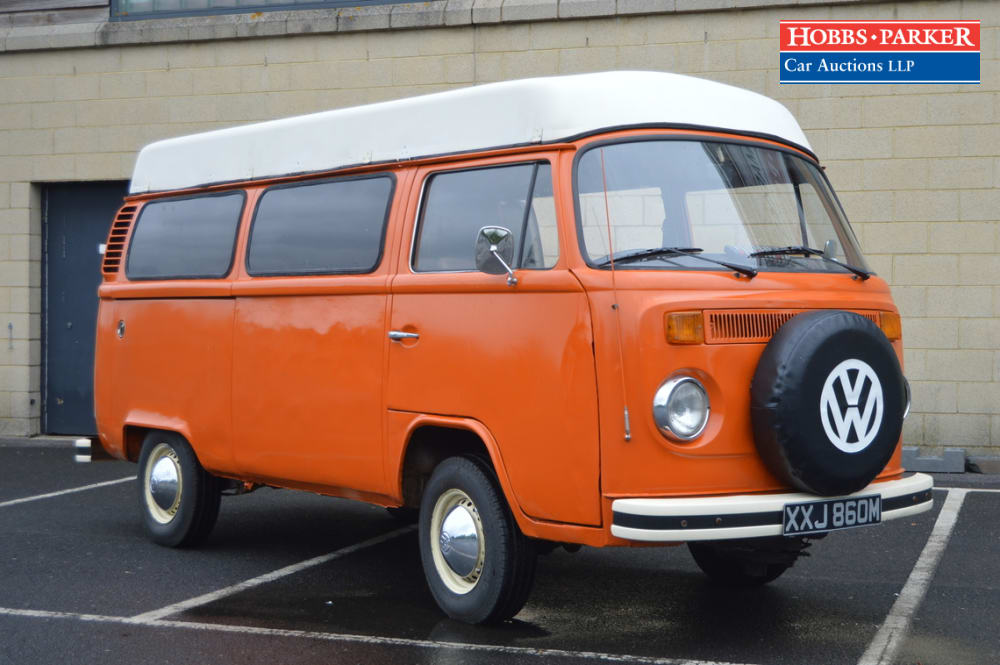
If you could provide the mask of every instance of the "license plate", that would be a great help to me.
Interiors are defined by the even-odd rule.
[[[881,495],[876,495],[858,497],[785,504],[783,514],[783,534],[787,536],[816,533],[881,523]]]

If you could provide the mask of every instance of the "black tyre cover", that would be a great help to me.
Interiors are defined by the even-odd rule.
[[[780,327],[763,352],[751,385],[751,418],[755,443],[768,469],[780,479],[801,490],[824,496],[847,494],[864,488],[880,473],[892,455],[901,433],[905,401],[904,381],[896,353],[880,329],[867,318],[851,312],[828,310],[799,314]]]

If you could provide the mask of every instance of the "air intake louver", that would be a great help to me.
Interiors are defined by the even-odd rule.
[[[782,325],[794,316],[808,310],[787,310],[769,311],[749,310],[743,311],[727,310],[725,311],[706,311],[705,341],[710,344],[755,343],[766,343]],[[869,319],[878,327],[879,317],[877,312],[863,311],[856,311],[856,313]]]
[[[102,272],[106,275],[111,275],[118,272],[123,260],[125,243],[137,206],[133,205],[126,205],[120,209],[112,224],[106,245],[102,268]]]

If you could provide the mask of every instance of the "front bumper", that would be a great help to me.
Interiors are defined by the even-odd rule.
[[[905,517],[929,510],[933,504],[931,493],[933,481],[929,475],[917,473],[897,480],[873,483],[860,491],[844,497],[823,497],[802,493],[793,493],[683,498],[631,498],[614,500],[612,504],[613,516],[611,530],[613,536],[628,540],[654,542],[674,542],[737,539],[782,535],[784,504],[879,494],[882,498],[882,521]]]

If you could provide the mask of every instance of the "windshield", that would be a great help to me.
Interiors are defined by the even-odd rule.
[[[642,140],[601,146],[586,151],[579,160],[576,179],[583,250],[591,265],[605,268],[613,257],[617,269],[672,269],[729,270],[705,258],[762,271],[851,273],[839,262],[861,270],[867,270],[856,239],[826,181],[814,164],[787,151],[745,144],[688,140]],[[684,252],[642,252],[658,248],[684,248]]]

